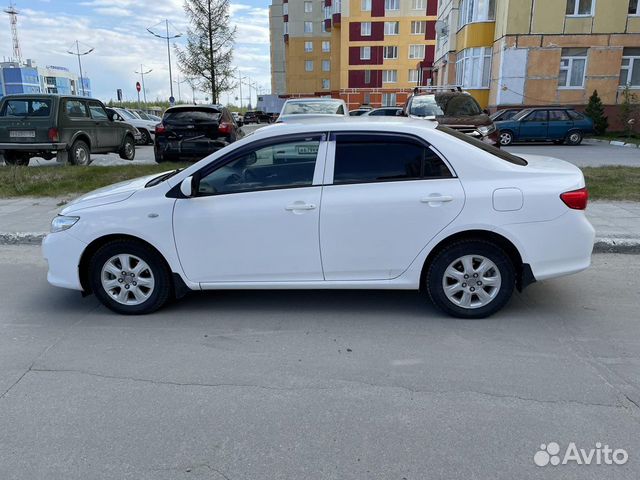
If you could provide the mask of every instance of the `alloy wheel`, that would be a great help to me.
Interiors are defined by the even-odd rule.
[[[499,293],[502,282],[500,271],[494,262],[488,258],[481,255],[465,255],[453,261],[446,269],[442,280],[442,284],[446,297],[454,304],[466,309],[475,309],[483,307],[492,302]]]
[[[104,265],[101,271],[101,283],[104,290],[113,300],[123,305],[139,305],[147,300],[153,292],[155,287],[155,281],[153,273],[149,265],[143,260],[135,255],[127,254],[120,254],[110,258]]]

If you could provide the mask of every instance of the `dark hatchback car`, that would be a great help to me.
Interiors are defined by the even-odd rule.
[[[197,161],[241,138],[244,134],[235,121],[229,110],[221,105],[182,105],[168,108],[163,116],[161,123],[156,126],[154,149],[155,159],[158,163],[163,162],[184,160]]]
[[[557,144],[579,145],[582,141],[585,134],[593,133],[593,121],[589,118],[573,109],[558,107],[554,108],[545,107],[541,108],[531,108],[522,110],[510,120],[495,122],[499,132],[500,145],[506,146],[516,142],[535,142],[552,141]]]
[[[402,115],[414,118],[423,118],[427,120],[437,121],[439,125],[445,126],[467,134],[484,142],[499,147],[498,132],[487,112],[483,110],[475,99],[469,94],[458,89],[442,88],[436,88],[417,91],[407,99]]]
[[[260,110],[256,110],[254,111],[248,111],[244,114],[244,118],[243,120],[245,124],[252,123],[272,123],[273,119],[272,115]]]
[[[403,111],[403,107],[383,107],[379,108],[373,109],[367,112],[363,116],[396,116],[401,115]]]
[[[118,153],[122,159],[133,160],[135,157],[135,137],[138,133],[136,129],[129,125],[113,121],[100,101],[84,97],[64,96],[49,94],[22,94],[5,96],[0,102],[0,147],[6,163],[10,165],[28,165],[31,158],[40,157],[49,160],[55,158],[61,163],[70,163],[74,165],[88,165],[91,161],[91,153]]]

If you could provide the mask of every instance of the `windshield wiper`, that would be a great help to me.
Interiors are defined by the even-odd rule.
[[[183,169],[184,168],[180,168],[175,170],[161,175],[149,181],[145,186],[146,187],[152,187],[157,185],[163,182],[182,171]]]

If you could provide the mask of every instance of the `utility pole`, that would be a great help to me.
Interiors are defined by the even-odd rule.
[[[238,71],[239,84],[240,94],[240,108],[242,111],[243,106],[242,89],[242,77],[240,73],[239,69],[237,69]]]
[[[180,82],[180,78],[179,73],[177,76],[178,80],[173,82],[176,83],[178,87],[178,101],[181,102],[181,90],[180,86],[181,84],[189,81],[189,80],[190,79],[186,78],[181,81]]]
[[[146,71],[145,71],[142,64],[140,66],[140,72],[136,71],[135,73],[141,75],[141,79],[143,95],[144,100],[145,104],[147,103],[146,94],[146,90],[145,85],[144,76],[152,72],[154,70],[150,69]]]
[[[13,2],[10,2],[9,7],[3,11],[8,14],[10,18],[11,31],[12,35],[13,51],[13,60],[20,65],[22,62],[22,58],[18,35],[17,26],[17,17],[19,13],[14,6]]]
[[[159,38],[166,40],[167,44],[169,73],[170,93],[172,99],[173,97],[173,85],[171,63],[170,44],[170,40],[183,36],[181,32],[170,36],[169,29],[169,23],[168,19],[164,19],[166,20],[146,29],[151,34]],[[152,30],[156,27],[162,23],[166,24],[165,25],[165,30],[167,34],[163,35],[156,33]]]
[[[81,61],[81,57],[90,54],[94,49],[93,47],[89,47],[89,49],[85,51],[85,50],[81,53],[78,39],[75,43],[76,51],[68,50],[68,53],[77,56],[78,60],[80,75],[80,80],[82,91],[82,96],[86,96],[84,85],[84,80]]]

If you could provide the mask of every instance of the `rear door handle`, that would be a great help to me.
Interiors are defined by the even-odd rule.
[[[433,196],[423,197],[420,201],[423,203],[428,203],[445,202],[449,202],[453,201],[453,197],[452,196],[444,195],[435,195]]]
[[[285,210],[289,211],[308,210],[313,210],[317,207],[316,206],[315,204],[295,203],[285,207]]]

